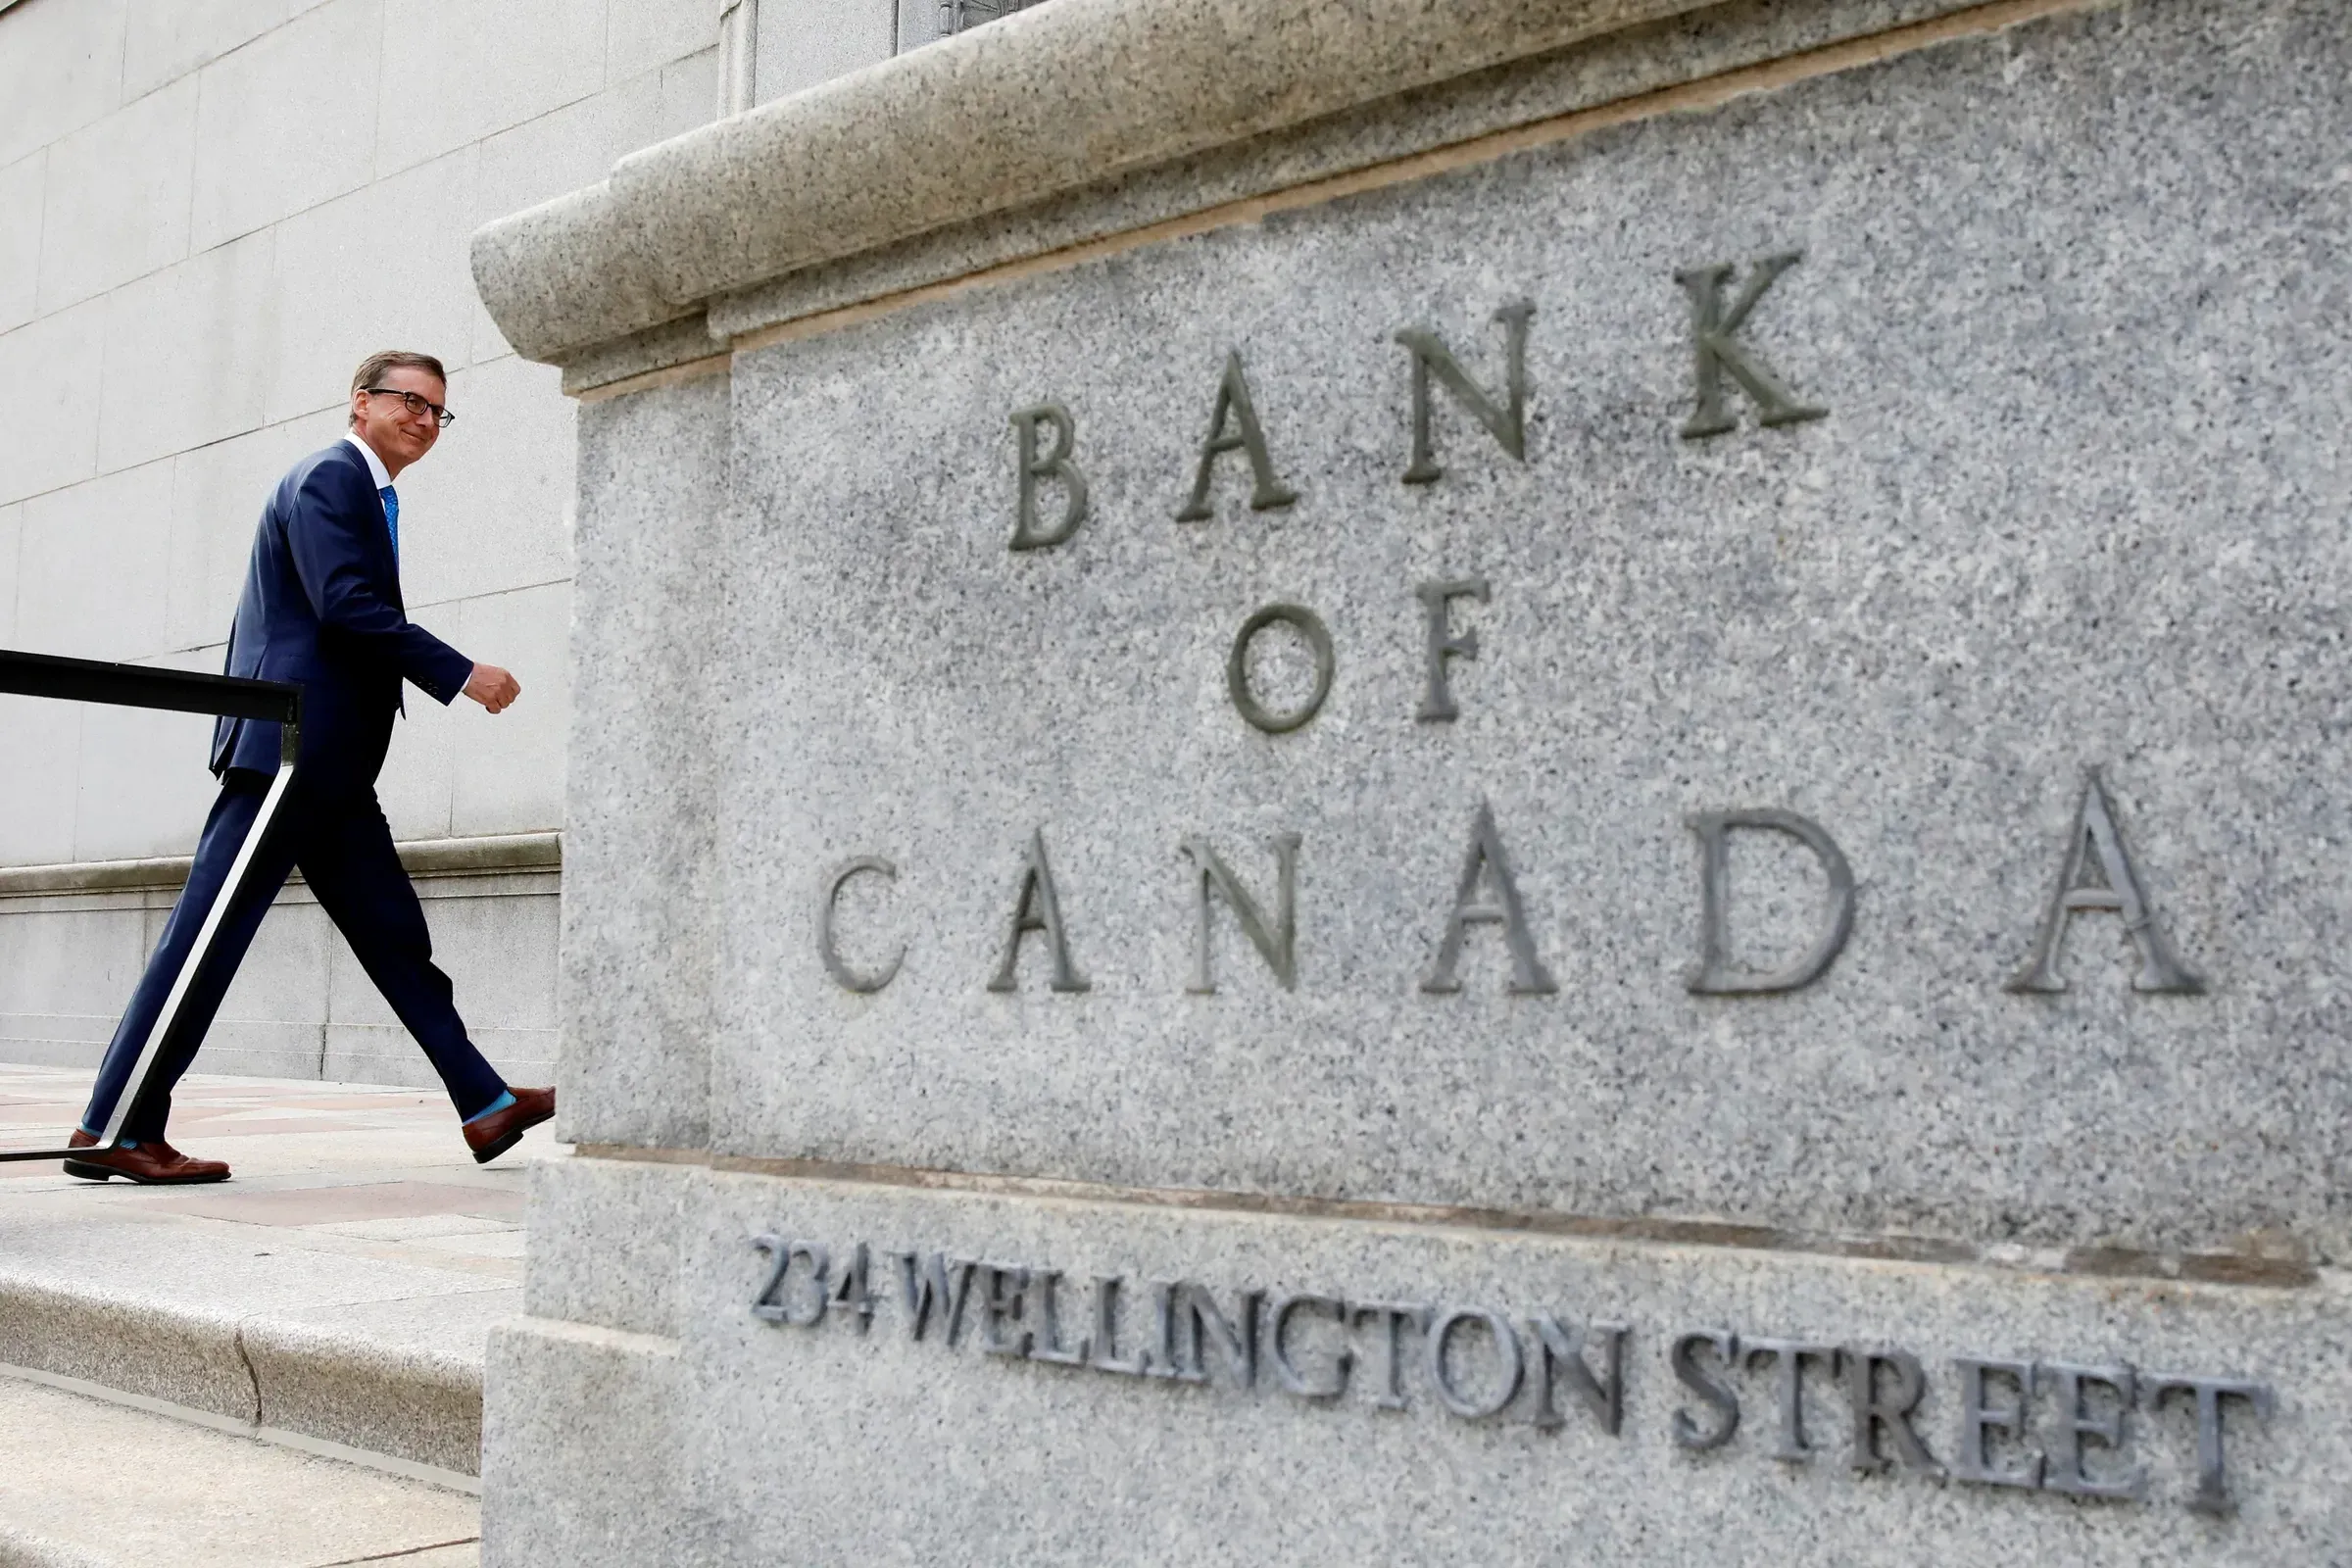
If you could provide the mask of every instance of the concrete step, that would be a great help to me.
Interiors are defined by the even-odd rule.
[[[238,1434],[289,1443],[448,1488],[470,1488],[478,1471],[481,1367],[490,1325],[520,1312],[522,1181],[530,1144],[488,1168],[472,1164],[442,1096],[413,1090],[190,1076],[176,1096],[172,1139],[183,1151],[231,1161],[232,1181],[194,1189],[81,1183],[45,1164],[0,1164],[0,1365],[133,1397]],[[0,1142],[26,1148],[72,1124],[84,1086],[81,1074],[0,1066]]]
[[[142,1568],[161,1563],[179,1568],[317,1568],[365,1562],[387,1568],[474,1568],[479,1562],[479,1502],[462,1493],[233,1435],[11,1376],[0,1376],[0,1568]]]

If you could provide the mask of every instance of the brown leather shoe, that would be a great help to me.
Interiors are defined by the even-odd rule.
[[[104,1181],[118,1174],[137,1184],[194,1184],[228,1180],[231,1168],[224,1162],[187,1157],[162,1140],[148,1140],[133,1148],[115,1149],[64,1162],[64,1169],[70,1175],[86,1180]],[[69,1148],[93,1148],[98,1140],[77,1128],[69,1141]]]
[[[513,1095],[515,1103],[462,1127],[476,1163],[486,1163],[513,1148],[528,1129],[551,1119],[555,1112],[555,1089],[510,1087],[508,1092]]]

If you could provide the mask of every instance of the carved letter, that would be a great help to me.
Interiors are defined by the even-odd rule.
[[[1604,1338],[1605,1377],[1596,1380],[1583,1356],[1584,1334],[1575,1327],[1563,1325],[1547,1313],[1530,1319],[1538,1343],[1535,1425],[1541,1428],[1556,1428],[1564,1424],[1552,1402],[1557,1371],[1565,1368],[1568,1384],[1608,1435],[1618,1436],[1622,1422],[1624,1342],[1629,1330],[1625,1324],[1594,1322],[1592,1332]]]
[[[1808,1462],[1814,1452],[1805,1436],[1803,1425],[1802,1379],[1803,1362],[1808,1356],[1835,1364],[1838,1348],[1784,1340],[1752,1339],[1746,1343],[1746,1359],[1751,1371],[1761,1357],[1777,1360],[1776,1400],[1779,1418],[1777,1440],[1771,1456],[1787,1462]]]
[[[1690,296],[1696,390],[1695,412],[1680,433],[1688,440],[1733,431],[1737,423],[1725,409],[1721,373],[1727,369],[1757,405],[1762,425],[1774,426],[1823,417],[1827,409],[1798,405],[1790,393],[1736,336],[1756,304],[1782,272],[1801,260],[1801,253],[1788,253],[1763,259],[1751,266],[1746,284],[1727,313],[1722,302],[1722,290],[1735,270],[1729,263],[1677,273],[1676,280]]]
[[[1479,578],[1424,583],[1415,590],[1427,612],[1426,694],[1415,718],[1422,722],[1452,721],[1459,713],[1449,688],[1447,662],[1448,658],[1476,659],[1480,647],[1475,630],[1453,635],[1448,624],[1448,611],[1451,600],[1467,597],[1484,604],[1491,600],[1488,580]]]
[[[1295,880],[1297,853],[1301,842],[1299,834],[1287,832],[1268,841],[1277,860],[1276,917],[1270,929],[1263,911],[1203,838],[1188,838],[1181,847],[1199,868],[1198,932],[1194,980],[1187,989],[1194,994],[1212,994],[1210,898],[1212,884],[1222,893],[1242,929],[1286,990],[1295,989]]]
[[[1330,693],[1335,671],[1334,648],[1327,629],[1312,612],[1294,604],[1274,604],[1258,610],[1246,620],[1230,648],[1227,669],[1229,697],[1246,721],[1267,734],[1287,733],[1307,724],[1317,713]],[[1292,626],[1307,641],[1315,664],[1315,687],[1303,706],[1286,714],[1272,714],[1259,704],[1250,686],[1248,674],[1248,652],[1256,634],[1277,620]]]
[[[1230,352],[1214,404],[1208,435],[1203,444],[1190,500],[1176,515],[1178,521],[1207,520],[1215,514],[1207,499],[1216,458],[1229,451],[1246,450],[1252,469],[1253,487],[1250,505],[1256,512],[1288,506],[1298,496],[1277,477],[1250,394],[1238,349]],[[1239,425],[1238,430],[1228,431],[1229,417]]]
[[[1702,924],[1700,961],[1686,980],[1689,991],[1712,995],[1774,993],[1800,989],[1828,970],[1849,935],[1853,915],[1854,884],[1847,861],[1824,828],[1796,813],[1776,808],[1692,814],[1685,820],[1701,840]],[[1824,927],[1810,950],[1786,968],[1762,974],[1736,968],[1730,958],[1729,864],[1727,835],[1731,828],[1771,828],[1795,838],[1815,854],[1829,880],[1829,906]]]
[[[1952,1473],[1959,1480],[1981,1484],[2031,1489],[2040,1486],[2043,1460],[2036,1453],[2021,1469],[1994,1469],[1987,1448],[1987,1433],[1998,1432],[2022,1442],[2027,1434],[2026,1398],[2035,1390],[2035,1367],[2029,1362],[1962,1357],[1953,1362],[1961,1377],[1959,1441]],[[1994,1407],[1988,1400],[1985,1377],[1995,1371],[2015,1380],[2020,1395],[2017,1403]]]
[[[1309,1382],[1291,1358],[1286,1335],[1291,1315],[1303,1309],[1332,1316],[1345,1329],[1348,1317],[1347,1304],[1337,1298],[1311,1295],[1282,1297],[1269,1309],[1268,1351],[1279,1387],[1285,1392],[1308,1400],[1336,1399],[1345,1393],[1353,1361],[1352,1352],[1345,1348],[1335,1352],[1329,1381]]]
[[[2245,1381],[2155,1374],[2145,1383],[2153,1407],[2160,1409],[2168,1394],[2186,1393],[2194,1395],[2198,1424],[2199,1486],[2189,1504],[2192,1510],[2218,1517],[2228,1517],[2236,1510],[2227,1487],[2221,1399],[2227,1395],[2248,1399],[2258,1417],[2270,1419],[2276,1402],[2269,1387]]]
[[[1077,971],[1070,955],[1041,828],[1033,837],[1008,938],[999,971],[986,987],[993,992],[1011,992],[1017,989],[1016,967],[1022,937],[1030,931],[1045,931],[1052,951],[1054,974],[1050,989],[1063,994],[1089,991],[1090,983]]]
[[[2071,916],[2080,910],[2118,912],[2141,958],[2141,969],[2132,982],[2134,991],[2200,995],[2204,982],[2178,962],[2159,929],[2114,818],[2111,803],[2094,768],[2087,778],[2056,888],[2029,962],[2005,986],[2015,993],[2057,993],[2067,988],[2058,966]]]
[[[1456,900],[1433,969],[1420,988],[1430,994],[1452,994],[1461,990],[1456,971],[1467,926],[1474,923],[1502,924],[1514,973],[1507,990],[1510,994],[1550,994],[1558,989],[1549,972],[1536,955],[1521,900],[1496,831],[1490,805],[1483,800],[1474,823],[1473,839],[1457,888]],[[1472,903],[1485,880],[1494,883],[1495,903]]]
[[[843,863],[829,874],[817,907],[816,932],[820,958],[828,974],[846,990],[862,995],[878,992],[895,979],[906,953],[903,946],[879,972],[864,975],[851,969],[840,957],[835,941],[833,924],[841,889],[851,876],[867,871],[895,881],[895,866],[888,860],[872,857],[861,857]]]
[[[1406,483],[1428,483],[1440,478],[1444,470],[1433,458],[1430,381],[1433,373],[1450,394],[1486,426],[1508,455],[1524,463],[1524,419],[1527,391],[1525,353],[1528,320],[1536,311],[1532,301],[1521,301],[1498,310],[1493,318],[1506,326],[1506,407],[1499,408],[1468,377],[1433,330],[1411,327],[1396,332],[1395,340],[1407,348],[1412,362],[1412,458],[1403,478]]]
[[[2058,1396],[2058,1419],[2047,1456],[2043,1484],[2046,1489],[2076,1495],[2133,1498],[2145,1496],[2145,1468],[2133,1466],[2112,1480],[2093,1479],[2084,1468],[2084,1438],[2093,1439],[2120,1455],[2126,1444],[2126,1420],[2134,1397],[2134,1374],[2128,1365],[2102,1368],[2046,1363],[2039,1366]],[[2119,1404],[2110,1418],[2098,1419],[2089,1415],[2085,1395],[2086,1385],[2105,1385],[2117,1394]]]
[[[1882,1470],[1893,1462],[1879,1449],[1880,1434],[1891,1439],[1897,1458],[1906,1467],[1940,1476],[1941,1471],[1917,1435],[1910,1419],[1926,1392],[1923,1371],[1916,1357],[1902,1350],[1876,1352],[1843,1349],[1838,1352],[1837,1370],[1844,1376],[1852,1414],[1851,1466],[1864,1473]],[[1891,1389],[1882,1392],[1882,1371],[1891,1374]]]
[[[1016,552],[1047,548],[1066,543],[1089,514],[1088,483],[1072,460],[1075,424],[1066,409],[1058,403],[1049,403],[1014,413],[1010,420],[1018,441],[1018,491],[1015,528],[1009,547]],[[1040,478],[1059,478],[1065,486],[1067,498],[1062,518],[1050,532],[1041,528],[1037,511],[1037,485]],[[1041,456],[1037,449],[1040,424],[1052,425],[1056,435],[1051,451]]]
[[[1686,1410],[1676,1410],[1671,1428],[1676,1446],[1692,1450],[1712,1449],[1728,1443],[1740,1427],[1740,1411],[1736,1393],[1729,1384],[1698,1365],[1694,1352],[1700,1345],[1710,1346],[1728,1369],[1738,1364],[1741,1350],[1736,1333],[1697,1331],[1679,1335],[1671,1348],[1670,1360],[1678,1380],[1719,1414],[1719,1423],[1712,1432],[1703,1431]]]

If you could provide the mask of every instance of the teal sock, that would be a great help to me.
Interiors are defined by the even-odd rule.
[[[511,1092],[502,1092],[496,1100],[472,1116],[465,1118],[462,1125],[471,1125],[487,1116],[515,1104],[515,1100]]]

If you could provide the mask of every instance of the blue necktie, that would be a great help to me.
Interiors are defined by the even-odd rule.
[[[395,489],[388,485],[379,490],[379,496],[382,502],[386,522],[397,564],[399,552],[398,527],[399,502]]]

